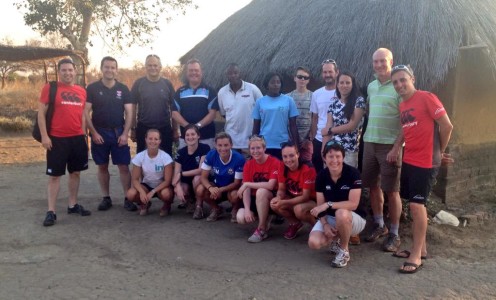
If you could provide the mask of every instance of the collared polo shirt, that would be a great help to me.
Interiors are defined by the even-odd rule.
[[[92,104],[92,122],[95,127],[106,128],[116,128],[124,126],[124,104],[133,104],[130,96],[130,92],[127,86],[119,82],[116,82],[113,87],[109,88],[105,86],[101,80],[88,84],[87,89],[87,102]]]
[[[218,110],[219,108],[217,97],[215,90],[202,82],[198,88],[194,89],[187,85],[183,86],[176,91],[174,98],[174,102],[172,107],[172,111],[176,111],[180,113],[183,118],[190,124],[195,124],[202,120],[209,112],[210,109]],[[215,124],[213,122],[200,128],[201,139],[215,138]],[[184,138],[185,131],[183,127],[181,127],[181,137]]]
[[[389,80],[383,84],[382,84],[376,79],[369,84],[367,89],[368,97],[367,101],[369,109],[368,114],[368,122],[366,131],[364,135],[364,141],[367,142],[382,144],[394,144],[397,137],[400,132],[400,121],[399,104],[401,101],[401,97],[397,94],[391,81]]]
[[[243,81],[242,82],[242,86],[236,93],[231,89],[230,84],[228,84],[221,88],[218,93],[218,98],[219,110],[222,116],[225,116],[226,121],[224,131],[232,136],[234,150],[235,149],[248,149],[248,139],[252,132],[253,124],[253,119],[251,114],[255,105],[256,100],[263,96],[260,90],[256,85]]]

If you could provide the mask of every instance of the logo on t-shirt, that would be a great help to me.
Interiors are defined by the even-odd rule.
[[[442,108],[437,108],[434,114],[434,115],[438,115],[436,114],[443,112],[445,110],[444,107],[440,107]]]
[[[297,195],[301,194],[302,191],[299,186],[299,182],[294,180],[290,178],[287,178],[285,184],[286,182],[286,187],[287,191],[293,195]]]
[[[116,99],[117,99],[121,100],[122,96],[122,91],[118,90],[117,92],[116,90]]]
[[[164,170],[164,166],[162,165],[155,165],[155,170],[158,174],[158,172],[163,172]]]
[[[331,186],[329,185],[328,184],[325,188],[327,189],[325,190],[331,190]]]
[[[196,163],[199,164],[201,156],[200,158],[200,156],[196,156],[195,159]]]
[[[255,172],[253,176],[253,181],[256,182],[267,182],[268,180],[268,173],[266,172]]]
[[[404,128],[416,126],[418,123],[416,120],[415,116],[414,116],[410,113],[414,111],[414,109],[412,108],[407,110],[406,110],[401,113],[401,117],[400,118],[403,129]]]
[[[349,186],[345,185],[344,185],[339,189],[344,190],[348,190],[351,188]]]
[[[235,174],[234,173],[234,170],[231,168],[228,169],[228,174],[231,175]]]
[[[72,105],[78,106],[82,106],[81,99],[80,99],[78,94],[73,92],[67,92],[65,91],[60,93],[60,95],[62,99],[61,104]]]

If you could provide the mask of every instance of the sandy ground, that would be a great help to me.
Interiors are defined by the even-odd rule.
[[[267,240],[259,244],[249,244],[246,240],[254,228],[230,223],[227,217],[215,223],[195,220],[174,206],[172,215],[162,219],[158,217],[159,202],[155,201],[148,216],[142,217],[123,209],[116,168],[112,168],[112,192],[114,207],[105,213],[97,211],[99,192],[94,164],[90,161],[90,169],[82,174],[79,199],[81,204],[94,212],[89,218],[65,214],[67,202],[66,176],[58,201],[58,224],[48,228],[41,226],[46,209],[46,179],[41,146],[28,137],[4,137],[0,138],[0,198],[3,205],[0,214],[0,299],[426,299],[496,299],[496,246],[495,221],[489,221],[483,226],[471,226],[464,228],[430,225],[428,235],[429,251],[434,257],[425,261],[423,269],[416,274],[404,276],[396,271],[403,261],[381,251],[379,242],[351,247],[351,261],[345,269],[330,268],[330,254],[326,251],[311,251],[306,245],[309,229],[307,225],[295,240],[287,241],[281,236],[287,225],[274,225]],[[404,224],[402,234],[405,247],[411,243],[411,235]]]

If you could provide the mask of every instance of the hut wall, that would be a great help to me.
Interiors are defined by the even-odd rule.
[[[444,198],[447,204],[455,206],[461,206],[474,197],[489,199],[496,202],[496,149],[496,76],[493,72],[489,61],[487,48],[483,46],[462,47],[456,68],[451,72],[446,81],[436,92],[445,105],[454,126],[453,134],[449,146],[449,151],[455,159],[455,164],[447,168],[442,168],[438,177],[438,183],[433,191]]]

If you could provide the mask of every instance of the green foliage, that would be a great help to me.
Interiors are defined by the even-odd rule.
[[[87,53],[87,45],[91,44],[90,37],[97,36],[101,37],[107,45],[122,50],[124,46],[129,46],[134,44],[143,45],[151,42],[154,33],[159,30],[159,20],[164,19],[169,20],[173,11],[179,11],[184,14],[187,7],[193,4],[191,0],[89,0],[16,0],[15,4],[18,9],[24,12],[24,19],[26,24],[42,34],[59,33],[69,40],[75,49]]]

